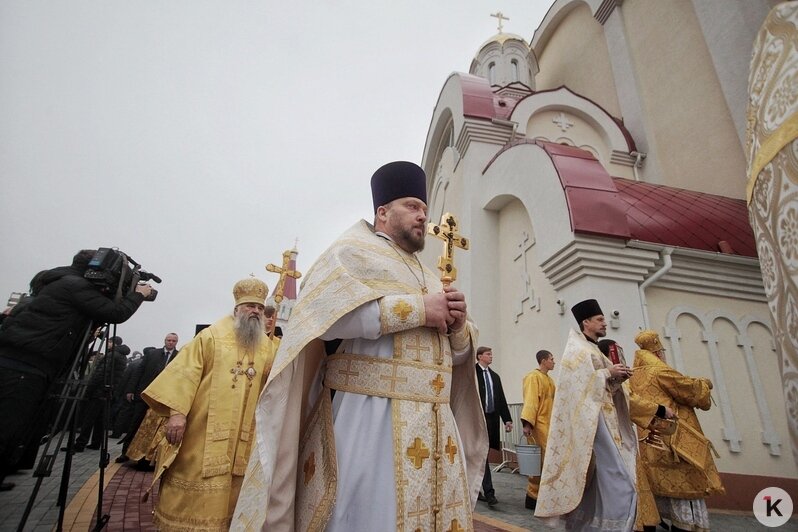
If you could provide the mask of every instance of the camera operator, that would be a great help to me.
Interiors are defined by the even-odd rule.
[[[81,334],[93,323],[121,323],[130,318],[153,289],[148,285],[138,285],[117,302],[104,294],[101,288],[83,277],[96,250],[82,250],[74,256],[71,266],[60,267],[37,274],[36,291],[24,306],[15,307],[0,325],[0,429],[0,490],[12,489],[13,484],[1,482],[9,472],[13,472],[25,446],[39,439],[46,422],[43,410],[50,386],[69,368],[82,339]]]

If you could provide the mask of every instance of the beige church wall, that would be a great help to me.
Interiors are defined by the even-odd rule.
[[[568,12],[543,47],[534,50],[540,70],[535,79],[537,91],[554,89],[562,85],[594,101],[614,116],[620,116],[620,108],[611,69],[608,50],[602,27],[593,17],[588,5],[581,5]]]
[[[538,265],[540,261],[537,256],[535,242],[538,237],[525,208],[517,198],[513,198],[498,212],[498,254],[496,258],[498,275],[496,285],[500,300],[498,338],[484,340],[496,348],[495,369],[502,375],[505,392],[509,402],[522,402],[521,383],[524,375],[538,366],[534,354],[542,348],[557,353],[562,342],[557,325],[560,318],[556,303],[557,295]]]
[[[646,119],[648,142],[656,145],[664,180],[663,184],[743,199],[745,167],[744,154],[697,17],[689,0],[654,2],[647,0],[626,0],[622,6],[622,13]],[[740,71],[739,76],[747,76],[747,72]],[[645,181],[645,165],[641,172]]]
[[[711,378],[714,385],[712,392],[714,403],[709,411],[696,411],[706,436],[711,440],[721,457],[716,462],[720,472],[798,479],[798,467],[791,452],[784,397],[778,361],[769,327],[770,318],[766,304],[650,287],[647,294],[651,327],[662,335],[668,363],[686,375]],[[745,348],[738,344],[742,339],[750,346],[751,356],[748,360]],[[756,322],[749,323],[751,317],[763,321],[769,326]],[[704,324],[698,319],[684,311],[689,311],[704,319]],[[669,327],[668,319],[678,314]],[[713,339],[718,343],[713,353]]]

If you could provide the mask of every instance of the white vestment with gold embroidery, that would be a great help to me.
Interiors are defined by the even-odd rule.
[[[628,398],[622,385],[609,381],[611,362],[581,333],[571,329],[560,364],[560,371],[553,408],[535,515],[539,517],[565,516],[572,525],[582,530],[631,530],[634,520],[636,502],[635,469],[637,440],[630,418]]]
[[[234,516],[233,530],[347,530],[472,530],[471,513],[480,485],[488,441],[472,369],[475,330],[471,324],[450,339],[457,355],[453,358],[449,338],[423,326],[425,317],[420,279],[425,279],[431,292],[441,291],[440,283],[428,269],[422,275],[414,256],[399,250],[394,244],[375,235],[367,223],[360,221],[333,244],[308,273],[276,359],[275,368],[260,401],[257,417],[257,452],[253,452]],[[333,356],[325,354],[323,340],[344,339]]]

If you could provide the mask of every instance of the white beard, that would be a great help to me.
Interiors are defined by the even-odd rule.
[[[264,336],[264,325],[260,315],[249,315],[241,313],[234,316],[234,326],[236,333],[237,342],[240,347],[247,351],[255,351],[260,345]]]

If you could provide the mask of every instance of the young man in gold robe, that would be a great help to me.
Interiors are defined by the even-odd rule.
[[[644,398],[666,406],[675,411],[679,426],[675,435],[662,437],[668,451],[643,444],[640,449],[641,457],[640,462],[656,500],[660,516],[671,522],[671,531],[690,530],[697,531],[710,530],[705,498],[725,491],[720,480],[712,455],[712,444],[704,436],[694,408],[708,410],[711,404],[710,391],[713,385],[709,379],[687,377],[670,367],[664,360],[665,350],[656,331],[644,330],[636,336],[635,341],[641,349],[635,351],[634,374],[630,381],[632,390]],[[640,436],[648,434],[644,430]]]
[[[238,282],[234,287],[235,308],[232,315],[223,318],[199,333],[141,394],[151,409],[165,419],[165,438],[160,442],[157,451],[156,473],[168,466],[163,476],[154,515],[154,523],[161,531],[222,531],[228,529],[251,450],[257,400],[269,374],[274,355],[273,346],[264,329],[264,302],[269,290],[263,282],[253,277]]]
[[[536,353],[536,357],[539,367],[526,375],[523,380],[523,405],[521,415],[521,419],[523,426],[523,432],[529,443],[537,444],[541,450],[541,466],[543,462],[548,435],[552,409],[555,393],[555,385],[553,379],[547,374],[554,369],[555,363],[553,354],[545,350],[541,350]],[[540,476],[529,476],[528,480],[525,507],[534,511],[537,502],[540,480]]]
[[[471,517],[483,475],[488,440],[474,372],[476,331],[467,318],[465,295],[454,287],[444,288],[436,275],[422,265],[416,253],[423,248],[427,216],[425,174],[421,168],[410,162],[393,162],[382,167],[371,177],[375,224],[361,220],[334,242],[307,273],[275,361],[275,369],[260,400],[257,415],[257,452],[253,452],[232,525],[232,530],[316,531],[472,530]]]

